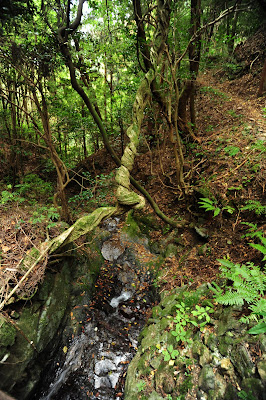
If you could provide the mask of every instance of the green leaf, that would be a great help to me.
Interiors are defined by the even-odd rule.
[[[261,253],[266,254],[266,247],[264,246],[263,245],[250,243],[251,246],[256,249],[260,251]]]
[[[264,322],[262,322],[258,324],[252,328],[248,330],[248,333],[253,334],[255,334],[266,333],[266,323]]]
[[[207,198],[200,198],[201,202],[198,202],[203,204],[207,203],[211,205],[213,205],[213,201],[211,199]]]
[[[164,361],[169,361],[170,359],[170,354],[168,353],[163,354],[166,355],[164,357]]]
[[[218,216],[221,210],[221,209],[217,207],[216,209],[215,207],[214,213],[214,217]]]
[[[167,349],[169,352],[170,353],[174,352],[173,351],[173,345],[169,345]]]

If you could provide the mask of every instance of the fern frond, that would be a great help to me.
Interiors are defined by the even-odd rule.
[[[253,321],[258,322],[258,318],[255,314],[251,313],[250,315],[241,317],[240,320],[240,322],[247,324],[248,324]]]
[[[223,291],[223,290],[217,283],[213,281],[212,283],[208,283],[208,285],[209,289],[213,291],[216,296],[218,296],[222,295]]]
[[[217,302],[221,303],[219,304],[230,305],[243,305],[244,303],[243,296],[239,295],[240,294],[236,291],[232,292],[232,290],[229,290],[229,291],[225,293],[222,295],[216,297]]]
[[[251,311],[255,314],[266,315],[266,299],[264,298],[260,298],[250,306]]]
[[[258,297],[258,293],[256,289],[252,285],[248,285],[245,283],[242,284],[242,285],[238,287],[236,292],[240,298],[241,297],[245,302],[250,303],[254,302],[257,297]]]

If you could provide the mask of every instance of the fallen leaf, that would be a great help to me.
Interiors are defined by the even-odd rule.
[[[1,247],[4,253],[8,252],[11,248],[7,246],[3,245]]]

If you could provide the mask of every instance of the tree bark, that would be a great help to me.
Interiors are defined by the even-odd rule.
[[[265,86],[266,78],[266,58],[264,64],[262,71],[260,80],[259,89],[257,95],[258,97],[262,97],[263,95],[264,90]]]
[[[133,0],[133,4],[135,21],[137,26],[137,54],[140,66],[146,72],[151,68],[150,55],[150,53],[149,48],[147,44],[145,31],[144,26],[140,0]],[[139,55],[140,52],[141,54],[144,65],[144,69],[141,65],[141,61]]]

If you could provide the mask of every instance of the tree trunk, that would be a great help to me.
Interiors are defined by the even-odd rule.
[[[259,89],[257,95],[258,97],[262,97],[263,96],[264,88],[265,90],[266,76],[266,58],[264,64],[262,71],[261,76],[259,87]]]
[[[190,116],[192,129],[195,133],[196,129],[195,104],[195,82],[197,78],[198,74],[200,60],[201,50],[201,37],[202,36],[198,35],[196,40],[191,43],[189,47],[190,70],[191,80],[190,105]],[[195,35],[197,31],[198,31],[200,27],[201,7],[201,0],[191,0],[191,28],[190,32],[191,36]]]
[[[145,31],[144,27],[140,0],[133,0],[134,16],[136,22],[137,28],[137,55],[141,68],[146,72],[151,68],[150,55],[150,53],[149,48],[147,44]],[[144,65],[144,69],[141,65],[141,61],[139,56],[139,52],[141,54]]]
[[[57,199],[59,198],[61,203],[60,216],[64,221],[69,222],[70,220],[70,214],[67,200],[66,196],[65,189],[70,180],[68,174],[67,168],[66,167],[58,155],[58,154],[54,145],[50,127],[48,110],[46,100],[41,87],[39,84],[39,90],[41,97],[41,105],[35,91],[33,93],[33,97],[38,111],[40,115],[44,132],[43,138],[50,152],[51,159],[56,169],[57,173],[57,191],[54,197],[54,204],[57,209],[58,207]]]

